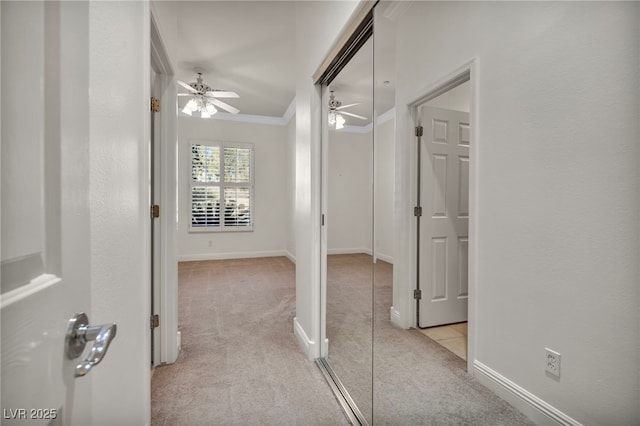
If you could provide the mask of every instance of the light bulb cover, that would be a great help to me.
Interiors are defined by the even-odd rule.
[[[210,103],[207,103],[206,107],[206,111],[209,115],[213,115],[217,113],[218,112],[214,105]]]
[[[186,104],[185,109],[189,109],[192,112],[194,112],[198,110],[198,103],[195,98],[193,98]]]
[[[330,111],[328,115],[328,123],[331,127],[332,126],[336,124],[336,115],[334,111]]]
[[[344,117],[340,114],[336,114],[336,129],[341,129],[344,127],[345,121]]]

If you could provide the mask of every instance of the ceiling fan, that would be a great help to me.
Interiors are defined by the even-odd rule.
[[[192,99],[187,103],[182,112],[191,116],[195,112],[199,112],[201,118],[208,118],[217,112],[217,107],[230,113],[237,114],[240,110],[216,98],[240,98],[236,92],[216,89],[213,89],[202,81],[202,72],[197,72],[198,76],[195,82],[189,84],[179,80],[176,82],[181,86],[188,90],[190,93],[178,93],[178,96],[190,96]]]
[[[334,92],[333,90],[330,90],[330,97],[328,105],[329,109],[328,118],[329,125],[333,126],[337,129],[343,129],[345,122],[343,115],[349,116],[364,120],[367,120],[367,118],[359,115],[344,111],[342,110],[352,106],[359,105],[359,103],[354,103],[346,105],[342,105],[341,101],[335,99]]]

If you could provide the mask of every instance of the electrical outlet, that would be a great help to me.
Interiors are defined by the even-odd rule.
[[[545,368],[547,372],[555,376],[560,377],[561,354],[555,351],[545,347]]]

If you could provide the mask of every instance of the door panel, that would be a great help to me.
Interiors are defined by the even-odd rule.
[[[422,218],[420,241],[421,248],[420,273],[420,286],[423,296],[420,302],[420,327],[427,327],[465,321],[467,320],[468,276],[467,260],[468,256],[469,164],[469,113],[423,106],[419,111],[423,128],[422,149],[421,197],[425,214]]]
[[[91,415],[91,376],[75,379],[75,368],[86,356],[93,342],[89,342],[85,353],[72,361],[66,356],[65,339],[70,317],[84,310],[91,320],[90,303],[89,181],[87,71],[88,65],[88,6],[83,2],[1,2],[2,21],[2,195],[2,292],[0,304],[2,331],[1,365],[2,387],[2,424],[85,424]],[[20,107],[27,99],[31,113]],[[21,211],[28,214],[4,214],[10,211]]]

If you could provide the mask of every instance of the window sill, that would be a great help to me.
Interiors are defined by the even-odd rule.
[[[212,233],[240,233],[253,232],[255,228],[251,227],[243,227],[239,229],[220,228],[204,227],[190,227],[188,232],[189,234]]]

